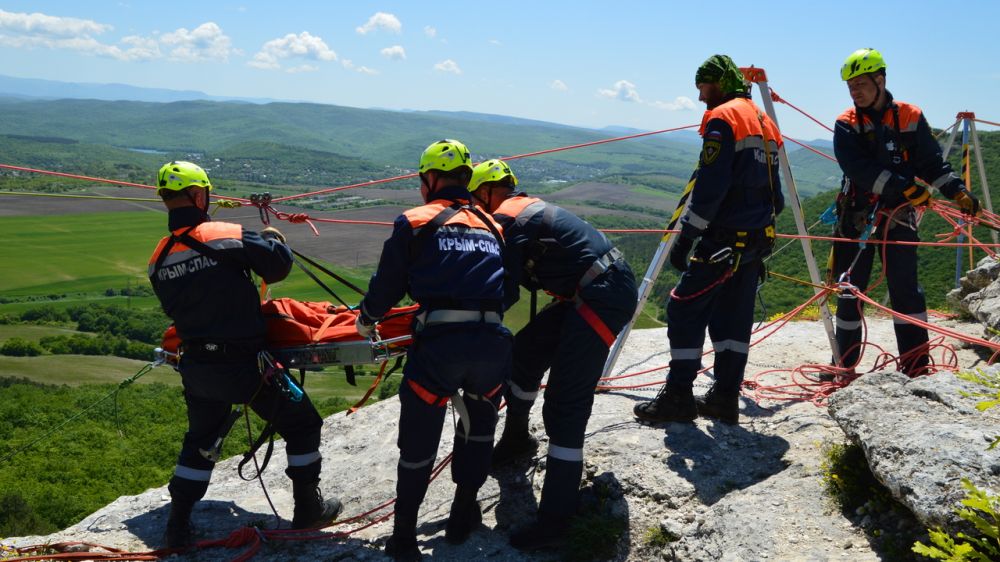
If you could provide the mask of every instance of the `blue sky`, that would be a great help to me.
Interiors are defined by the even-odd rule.
[[[461,110],[501,114],[590,127],[617,125],[650,130],[697,123],[703,109],[692,81],[696,67],[714,52],[730,54],[739,65],[765,67],[771,85],[781,96],[829,124],[851,101],[839,76],[839,68],[850,51],[867,46],[879,49],[889,62],[888,86],[897,98],[921,105],[933,126],[950,126],[957,111],[971,110],[984,119],[1000,121],[997,95],[1000,79],[995,23],[1000,20],[1000,2],[875,2],[730,2],[616,1],[394,2],[112,1],[0,1],[0,74],[76,82],[123,83],[148,87],[199,90],[213,95],[291,99],[360,107]],[[828,137],[824,130],[780,104],[777,116],[784,132],[799,139]]]

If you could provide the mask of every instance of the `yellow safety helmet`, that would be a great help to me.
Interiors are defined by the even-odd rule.
[[[847,57],[841,69],[841,77],[844,82],[861,75],[887,69],[886,64],[880,52],[874,49],[868,48],[857,50]]]
[[[159,170],[157,183],[158,189],[165,189],[173,191],[180,191],[193,186],[198,187],[202,187],[210,191],[212,186],[206,172],[199,166],[193,163],[184,161],[175,161],[163,165]]]
[[[451,139],[443,139],[432,144],[425,149],[421,156],[418,170],[420,174],[431,170],[450,171],[464,166],[472,172],[471,157],[469,150],[462,142]]]
[[[510,177],[509,186],[513,188],[518,184],[518,180],[507,163],[499,159],[491,159],[476,165],[473,170],[472,178],[468,186],[468,192],[475,192],[484,183],[501,181]]]

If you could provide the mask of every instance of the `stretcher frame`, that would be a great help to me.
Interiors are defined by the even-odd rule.
[[[267,350],[289,370],[295,369],[309,371],[321,371],[324,367],[372,364],[380,364],[405,354],[407,350],[407,346],[412,340],[412,334],[385,339],[349,340],[345,341],[325,342],[297,346],[268,348]],[[158,364],[168,364],[177,366],[181,354],[158,347],[154,349],[154,361]]]

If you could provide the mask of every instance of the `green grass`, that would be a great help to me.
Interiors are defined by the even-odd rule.
[[[163,234],[165,218],[162,213],[143,211],[124,213],[92,213],[49,217],[29,216],[7,217],[0,220],[0,236],[4,241],[4,274],[0,279],[0,294],[7,296],[44,295],[68,293],[102,292],[108,288],[124,288],[128,279],[134,282],[145,277],[146,265],[152,249]]]
[[[14,357],[0,356],[0,377],[21,377],[44,384],[78,386],[86,384],[116,384],[138,372],[146,363],[142,361],[106,356],[60,355],[44,355],[36,357]],[[374,380],[374,376],[358,376],[356,388],[349,385],[341,368],[329,368],[321,372],[306,372],[306,388],[314,401],[340,396],[352,401],[360,398]],[[179,387],[181,383],[180,376],[170,367],[160,366],[139,379],[138,383],[159,383]],[[366,366],[365,372],[371,374],[373,366]]]
[[[69,327],[37,325],[0,325],[0,343],[13,337],[18,337],[25,340],[36,341],[45,336],[68,335],[80,333]]]
[[[118,383],[139,371],[146,363],[136,360],[107,356],[57,355],[44,355],[35,357],[16,357],[0,356],[0,376],[11,377],[23,377],[35,382],[46,384],[75,386],[91,384]],[[159,368],[138,380],[143,383],[161,382],[165,384],[180,385],[179,376],[169,368]]]

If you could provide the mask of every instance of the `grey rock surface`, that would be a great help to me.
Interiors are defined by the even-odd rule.
[[[619,387],[652,384],[641,388],[619,388],[596,395],[585,447],[586,488],[601,488],[606,512],[628,519],[628,528],[612,560],[754,561],[765,560],[878,560],[864,531],[833,506],[823,491],[821,445],[826,441],[844,441],[844,434],[825,409],[806,401],[771,401],[748,395],[742,399],[741,423],[734,427],[701,418],[692,424],[642,425],[630,414],[637,401],[652,399],[666,372],[661,370],[608,383]],[[454,488],[447,469],[431,485],[421,510],[418,531],[422,551],[436,560],[554,560],[559,553],[524,555],[507,544],[510,530],[531,521],[544,476],[545,442],[539,403],[532,412],[532,431],[543,440],[535,461],[495,471],[479,494],[485,521],[464,546],[450,546],[442,537]],[[398,401],[393,399],[369,406],[350,416],[339,414],[327,418],[323,433],[323,488],[344,500],[344,518],[364,513],[394,498]],[[87,541],[131,551],[142,551],[158,547],[169,504],[165,487],[121,498],[69,528],[49,536],[12,538],[13,544],[24,545],[67,540]],[[206,499],[197,506],[193,517],[202,538],[222,538],[253,522],[272,529],[277,525],[259,484],[240,480],[235,471],[236,458],[218,464]],[[796,392],[811,384],[790,371],[766,372],[830,359],[826,336],[819,322],[792,322],[751,349],[748,379]],[[358,522],[331,527],[326,540],[266,543],[254,560],[386,560],[380,549],[391,532],[391,521],[381,522],[338,539],[333,533],[355,529],[389,512],[384,508]],[[665,329],[633,331],[615,371],[619,375],[664,366],[669,359]],[[287,528],[292,508],[290,486],[283,474],[285,461],[280,444],[262,480]],[[211,548],[172,560],[231,560],[245,548]],[[890,347],[894,337],[891,320],[869,319],[870,338]],[[451,449],[453,429],[447,421],[437,460],[442,461]],[[971,351],[958,350],[963,368],[979,361]],[[712,379],[700,376],[695,393],[706,390]],[[957,328],[969,332],[977,328],[966,324]],[[655,536],[667,538],[667,543],[650,540]]]
[[[828,410],[848,436],[862,446],[873,473],[892,493],[895,498],[908,507],[921,522],[928,526],[942,526],[954,532],[961,530],[969,531],[954,510],[964,495],[959,479],[966,476],[976,485],[994,494],[1000,493],[1000,450],[987,451],[987,446],[1000,431],[1000,410],[977,411],[975,404],[980,400],[962,393],[983,392],[983,388],[962,380],[949,371],[912,379],[894,371],[866,375],[831,397]]]

